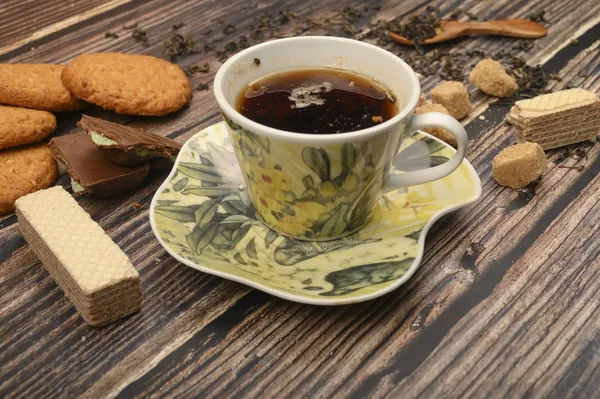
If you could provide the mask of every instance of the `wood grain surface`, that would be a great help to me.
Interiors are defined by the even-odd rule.
[[[530,200],[496,184],[491,175],[491,160],[501,149],[515,142],[511,127],[502,122],[508,109],[468,84],[475,111],[465,123],[470,139],[468,157],[482,178],[483,196],[478,203],[442,218],[430,231],[422,264],[414,276],[400,289],[368,303],[338,307],[316,307],[289,302],[232,282],[198,272],[170,258],[152,235],[148,218],[148,204],[165,175],[155,176],[145,187],[132,194],[111,199],[84,197],[78,201],[130,257],[141,275],[144,295],[143,312],[102,328],[87,327],[23,240],[15,216],[0,218],[0,398],[57,397],[207,397],[464,398],[516,397],[591,398],[600,396],[600,143],[589,144],[583,157],[572,156],[560,163],[561,150],[548,151],[549,165]],[[81,53],[115,51],[165,57],[163,42],[173,34],[172,24],[185,22],[180,31],[202,45],[213,42],[216,47],[250,34],[250,25],[258,25],[265,14],[288,10],[297,14],[295,20],[333,16],[348,4],[362,10],[355,36],[362,37],[374,20],[389,20],[421,12],[429,5],[440,6],[443,17],[461,7],[482,19],[523,18],[544,9],[549,34],[523,55],[530,65],[541,64],[563,78],[549,84],[554,89],[575,85],[600,93],[600,2],[592,0],[400,1],[341,2],[205,0],[145,1],[8,1],[0,4],[0,63],[44,62],[64,63]],[[91,114],[184,141],[199,130],[220,120],[212,91],[196,90],[188,108],[162,118],[127,117],[93,108]],[[456,40],[437,48],[455,51],[483,50],[488,54],[514,47],[514,38],[478,37]],[[193,87],[212,80],[221,63],[213,50],[176,59],[183,68],[209,62],[210,73],[191,75]],[[134,23],[148,32],[150,47],[136,43],[122,26]],[[59,135],[76,131],[77,112],[58,115]],[[438,75],[421,79],[426,92],[442,80]],[[403,57],[415,51],[395,44],[386,47]],[[280,35],[292,35],[295,21],[280,27]],[[236,27],[232,33],[222,32],[229,23]],[[118,38],[105,38],[107,32],[117,32]],[[302,34],[323,33],[313,29]]]

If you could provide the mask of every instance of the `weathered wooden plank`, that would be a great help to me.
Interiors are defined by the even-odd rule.
[[[0,28],[0,55],[18,46],[24,46],[38,38],[43,37],[69,26],[76,22],[86,20],[93,16],[101,14],[126,2],[126,0],[111,0],[77,1],[66,3],[52,3],[30,0],[26,1],[4,1],[0,6],[0,17],[3,22]]]
[[[394,388],[391,393],[408,392],[409,396],[446,394],[455,397],[482,397],[493,393],[499,396],[523,396],[527,390],[534,397],[546,397],[553,391],[564,372],[569,370],[570,364],[560,361],[569,354],[582,357],[589,341],[597,335],[598,289],[600,285],[597,272],[599,248],[597,244],[588,247],[581,253],[576,253],[581,247],[580,243],[598,237],[598,199],[583,195],[572,207],[577,207],[580,215],[560,218],[515,265],[513,274],[504,279],[492,295],[477,307],[454,328],[432,355],[415,373]],[[562,364],[559,374],[546,375],[547,368]],[[564,386],[562,394],[573,393],[573,386]],[[556,252],[545,253],[549,240]],[[543,376],[546,384],[533,384]],[[597,178],[591,189],[598,186]],[[461,349],[448,349],[446,345]],[[438,358],[442,352],[445,360]],[[432,384],[433,380],[445,382]]]
[[[9,397],[98,395],[155,396],[344,396],[369,393],[411,396],[416,393],[485,396],[501,391],[518,394],[531,387],[535,395],[555,386],[566,395],[596,393],[598,357],[584,355],[597,346],[597,303],[593,303],[597,280],[591,260],[598,258],[598,238],[598,143],[589,151],[586,169],[582,173],[550,167],[530,204],[520,203],[512,190],[498,188],[490,177],[489,163],[495,152],[512,141],[509,128],[493,122],[474,122],[482,131],[469,127],[473,139],[469,156],[482,176],[485,196],[479,204],[445,218],[431,232],[422,268],[407,285],[389,295],[369,303],[339,308],[319,308],[294,304],[188,269],[168,257],[151,235],[146,211],[160,178],[139,192],[110,200],[84,198],[80,202],[132,258],[142,276],[145,299],[143,312],[104,329],[87,328],[20,238],[16,224],[9,224],[0,231],[0,260],[19,248],[0,268],[0,395]],[[268,10],[292,9],[302,16],[330,15],[338,6],[332,2],[265,2],[256,7],[238,0],[216,6],[214,2],[154,1],[135,7],[123,7],[79,21],[34,40],[35,51],[22,44],[2,56],[2,62],[64,62],[78,54],[91,51],[120,51],[161,55],[162,41],[172,35],[171,24],[184,20],[188,25],[180,30],[202,43],[202,33],[219,26],[218,19],[237,25],[231,39],[247,33],[253,19]],[[566,3],[541,0],[529,2],[466,2],[461,6],[483,17],[523,16],[544,7],[551,22],[549,36],[527,55],[533,60],[546,61],[580,31],[597,21],[598,3],[580,0]],[[94,109],[93,113],[185,140],[198,129],[219,120],[211,92],[196,92],[189,109],[162,119],[120,117]],[[598,90],[596,47],[565,67],[565,81]],[[111,41],[103,35],[135,20],[148,32],[153,46],[145,49],[125,35]],[[425,3],[388,2],[368,15],[369,19],[409,14]],[[213,53],[203,53],[178,60],[183,67],[209,61],[211,73],[191,78],[194,84],[210,80],[220,64]],[[460,49],[484,48],[489,54],[512,43],[505,39],[477,38],[457,43]],[[554,366],[537,360],[553,344],[538,333],[548,327],[548,337],[572,337],[562,353],[553,353]],[[61,115],[59,135],[72,131],[79,115]],[[481,241],[486,247],[476,258],[464,254],[468,244]],[[471,90],[480,113],[490,99]],[[443,12],[448,13],[460,3],[443,3]],[[574,271],[558,274],[552,262]],[[592,77],[586,80],[576,75],[586,67]],[[432,87],[440,78],[425,78],[424,87]],[[566,313],[573,298],[581,298],[571,313]],[[582,288],[562,291],[577,282]],[[458,365],[475,372],[461,374]],[[583,249],[574,256],[573,246]],[[3,255],[5,242],[11,249]],[[394,45],[394,52],[406,52]],[[144,205],[134,209],[132,202]],[[532,345],[539,338],[544,344]]]

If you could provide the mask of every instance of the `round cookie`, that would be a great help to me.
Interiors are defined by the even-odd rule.
[[[0,149],[41,141],[56,130],[56,119],[54,115],[46,111],[0,105]]]
[[[57,165],[50,149],[46,144],[41,143],[32,145],[19,147],[0,151],[0,216],[13,211],[15,201],[22,196],[43,189],[50,187],[55,181],[57,176]]]
[[[0,104],[50,111],[66,111],[84,109],[86,104],[77,98],[66,88],[61,79],[61,75],[64,69],[64,65],[42,64],[0,64]]]
[[[67,88],[77,97],[106,109],[122,114],[160,116],[176,111],[188,102],[191,96],[191,88],[189,80],[179,66],[155,57],[117,53],[97,53],[78,56],[68,64],[62,74],[62,79]]]

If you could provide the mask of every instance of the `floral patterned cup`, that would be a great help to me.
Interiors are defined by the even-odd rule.
[[[420,93],[420,85],[414,72],[404,61],[381,48],[355,40],[330,37],[306,36],[271,41],[251,47],[231,57],[217,72],[214,83],[214,93],[229,132],[246,183],[249,196],[261,220],[278,233],[301,240],[322,241],[339,238],[353,233],[368,222],[383,193],[439,179],[453,172],[463,160],[468,140],[462,125],[454,119],[441,113],[414,114]],[[319,67],[343,69],[375,79],[396,95],[399,112],[395,117],[376,126],[349,133],[318,135],[282,131],[256,123],[237,112],[235,101],[240,92],[252,81],[275,72],[310,67]],[[457,153],[445,163],[419,170],[391,175],[390,169],[403,139],[426,127],[440,127],[449,131],[457,138]]]

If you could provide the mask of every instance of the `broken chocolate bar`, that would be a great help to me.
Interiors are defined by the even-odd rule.
[[[90,192],[103,197],[110,197],[137,188],[147,175],[150,169],[150,165],[146,163],[135,167],[127,167],[112,162],[104,156],[99,148],[93,143],[85,132],[80,132],[74,134],[53,138],[49,144],[57,160],[66,166],[72,181],[73,192]]]
[[[170,169],[178,153],[182,146],[178,142],[162,136],[142,131],[137,129],[85,115],[84,114],[78,124],[81,127],[88,133],[93,143],[100,148],[105,156],[112,161],[119,164],[128,166],[137,165],[147,162],[150,158],[159,158],[166,159]],[[165,165],[164,161],[158,165]]]

